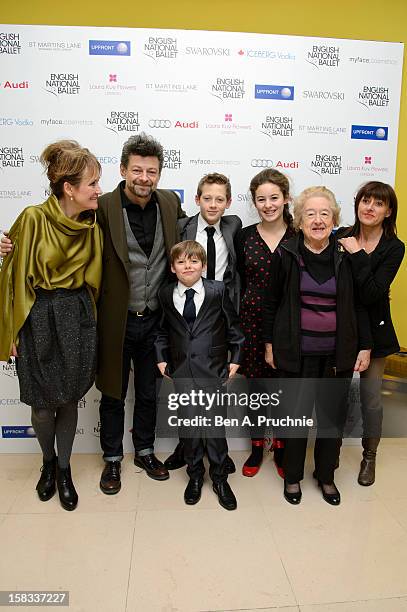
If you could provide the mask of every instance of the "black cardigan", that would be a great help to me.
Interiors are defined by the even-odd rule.
[[[383,357],[398,352],[400,348],[391,318],[390,303],[390,286],[397,273],[404,256],[405,244],[395,236],[387,239],[383,233],[377,247],[369,254],[362,250],[348,256],[351,263],[352,271],[359,294],[361,302],[366,306],[368,310],[373,341],[373,348],[371,357]],[[352,235],[348,228],[340,228],[337,233],[338,238]]]
[[[276,252],[270,274],[270,285],[263,304],[263,338],[265,343],[272,343],[275,362],[277,368],[288,372],[299,373],[301,366],[301,332],[300,293],[299,234],[286,242],[282,243]],[[337,287],[337,319],[335,363],[338,371],[345,371],[353,368],[359,350],[372,348],[372,343],[368,315],[366,309],[354,296],[352,272],[349,259],[340,245],[336,244],[334,252],[334,264]]]

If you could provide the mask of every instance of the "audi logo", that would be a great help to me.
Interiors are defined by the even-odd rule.
[[[251,162],[251,166],[257,168],[269,168],[273,167],[273,163],[272,160],[264,159],[252,159]]]
[[[162,120],[152,119],[150,120],[149,120],[148,124],[150,128],[170,128],[171,126],[171,121],[169,120]]]

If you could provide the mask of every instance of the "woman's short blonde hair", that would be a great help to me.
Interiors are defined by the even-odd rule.
[[[332,191],[323,186],[314,186],[304,189],[295,200],[293,212],[294,220],[294,227],[297,231],[301,225],[303,209],[306,201],[312,197],[324,197],[329,202],[329,206],[332,212],[334,226],[338,226],[340,221],[340,208]]]

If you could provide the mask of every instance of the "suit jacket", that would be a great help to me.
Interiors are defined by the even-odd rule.
[[[239,311],[240,291],[240,281],[236,269],[236,256],[234,244],[234,238],[237,233],[242,227],[242,223],[239,217],[235,215],[227,215],[220,218],[220,228],[229,253],[227,266],[224,273],[223,280],[228,290],[229,296],[236,310]],[[196,240],[199,213],[191,217],[186,217],[179,219],[178,224],[181,240]]]
[[[100,197],[97,217],[105,238],[103,254],[103,271],[101,293],[98,305],[98,363],[96,381],[97,388],[107,395],[120,399],[122,386],[122,356],[128,309],[129,289],[128,271],[130,266],[128,251],[119,184],[115,190]],[[172,246],[180,240],[177,225],[177,219],[185,215],[181,208],[178,196],[172,191],[158,189],[156,193],[161,216],[166,251],[168,258]]]
[[[240,363],[242,355],[244,336],[240,328],[237,314],[228,296],[224,283],[219,281],[203,279],[205,294],[204,300],[191,330],[184,318],[176,309],[173,302],[173,294],[175,283],[171,283],[160,290],[159,296],[163,311],[160,328],[156,342],[157,362],[167,362],[169,366],[169,373],[173,378],[194,379],[218,379],[227,377],[227,367],[228,351],[230,351],[230,362],[235,363]]]
[[[350,260],[353,274],[358,290],[361,302],[365,305],[368,311],[373,341],[372,357],[384,357],[400,350],[398,341],[391,317],[390,304],[390,286],[395,277],[404,257],[405,245],[395,236],[387,239],[383,233],[376,248],[369,254],[362,250],[348,256]],[[350,228],[340,228],[337,233],[338,237],[353,235]]]

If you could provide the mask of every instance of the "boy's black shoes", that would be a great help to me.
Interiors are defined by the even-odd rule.
[[[203,484],[203,479],[195,479],[191,478],[185,490],[184,495],[184,500],[186,504],[190,505],[194,505],[200,500],[201,496],[201,491]]]
[[[221,506],[227,510],[235,510],[237,507],[237,503],[236,498],[226,480],[222,482],[213,482],[213,491],[218,495],[218,499]]]
[[[167,470],[175,470],[180,468],[186,465],[184,458],[184,445],[181,440],[177,445],[173,453],[164,461],[164,465]]]

